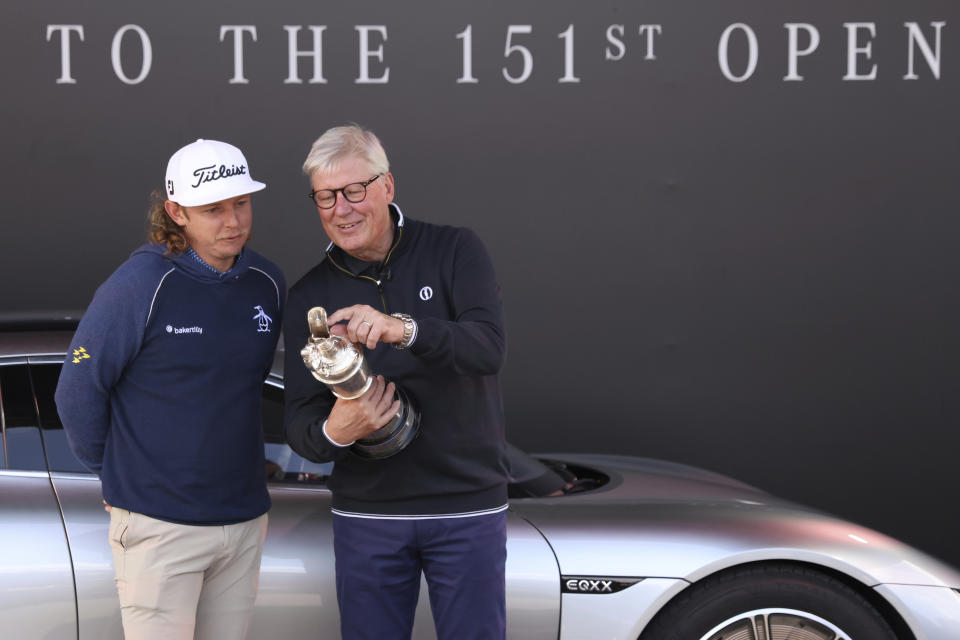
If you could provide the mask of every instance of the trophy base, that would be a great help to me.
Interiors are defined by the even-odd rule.
[[[396,415],[385,425],[365,438],[359,439],[351,448],[354,453],[360,457],[368,459],[383,459],[388,458],[400,452],[414,440],[419,433],[420,421],[420,412],[412,398],[401,388],[397,386],[395,396],[400,399],[401,405]]]

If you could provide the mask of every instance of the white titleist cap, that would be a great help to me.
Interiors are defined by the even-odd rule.
[[[179,149],[169,160],[166,173],[166,188],[167,198],[183,206],[199,206],[262,190],[266,185],[251,178],[248,164],[242,152],[236,147],[220,141],[200,139]]]

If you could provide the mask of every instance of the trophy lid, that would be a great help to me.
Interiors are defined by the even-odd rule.
[[[340,336],[330,334],[327,324],[327,317],[324,307],[314,307],[307,313],[311,334],[308,344],[302,351],[304,361],[318,379],[327,385],[335,385],[355,374],[363,362],[363,355],[359,346],[348,341]]]

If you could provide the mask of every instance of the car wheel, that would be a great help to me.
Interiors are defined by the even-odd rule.
[[[897,640],[895,634],[880,614],[862,595],[846,584],[830,576],[802,566],[781,564],[763,564],[729,570],[694,585],[683,592],[652,620],[641,636],[641,640],[772,640],[778,638],[789,638],[793,640]]]

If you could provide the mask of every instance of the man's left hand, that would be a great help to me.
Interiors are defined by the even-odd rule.
[[[340,309],[328,316],[327,323],[331,333],[344,337],[352,342],[363,344],[369,349],[374,349],[379,341],[391,344],[399,343],[403,339],[404,329],[404,322],[398,318],[382,313],[368,305],[356,305]]]

